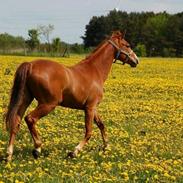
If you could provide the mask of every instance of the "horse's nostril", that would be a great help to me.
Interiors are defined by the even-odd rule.
[[[131,67],[137,67],[137,64],[132,64]]]

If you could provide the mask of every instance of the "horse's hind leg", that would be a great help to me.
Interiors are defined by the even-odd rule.
[[[108,145],[108,140],[105,127],[103,122],[97,113],[98,112],[95,112],[94,117],[94,121],[97,125],[100,130],[102,137],[104,145],[104,150]]]
[[[25,120],[28,126],[28,127],[33,139],[35,148],[33,151],[33,154],[34,158],[38,158],[38,156],[41,151],[41,145],[42,143],[38,133],[35,127],[36,122],[42,117],[47,115],[50,112],[56,107],[56,104],[39,104],[36,108],[35,110],[34,110],[29,114],[25,117]]]
[[[15,120],[14,125],[14,126],[10,132],[10,138],[7,150],[7,161],[10,161],[12,158],[13,152],[13,148],[16,134],[18,133],[20,127],[20,123],[23,116],[27,108],[30,104],[32,102],[33,98],[31,97],[27,94],[26,94],[23,99],[22,103],[19,108],[16,116],[14,120]]]

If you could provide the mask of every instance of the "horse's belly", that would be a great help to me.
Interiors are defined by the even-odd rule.
[[[66,94],[68,95],[63,95],[62,102],[60,104],[61,106],[75,109],[84,109],[86,100],[85,100],[82,98],[76,98],[75,96],[71,95],[70,95]]]

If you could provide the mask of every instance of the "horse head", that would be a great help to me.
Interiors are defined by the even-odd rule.
[[[135,53],[134,52],[131,48],[129,43],[124,39],[125,37],[125,32],[116,31],[112,33],[112,35],[108,41],[108,42],[112,44],[116,50],[115,53],[115,59],[114,63],[117,60],[119,60],[123,62],[123,64],[127,63],[128,64],[132,67],[136,67],[139,62],[139,60]]]

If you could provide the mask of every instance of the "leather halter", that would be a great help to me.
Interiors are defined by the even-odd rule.
[[[119,57],[121,53],[125,55],[126,57],[127,58],[123,61],[122,61],[124,65],[130,58],[135,64],[138,64],[138,61],[137,61],[132,57],[131,56],[133,52],[133,51],[132,49],[129,53],[125,51],[121,48],[118,47],[112,40],[108,40],[108,42],[114,46],[114,48],[118,49],[117,50],[117,53],[115,59],[113,63],[117,62],[116,61]]]

